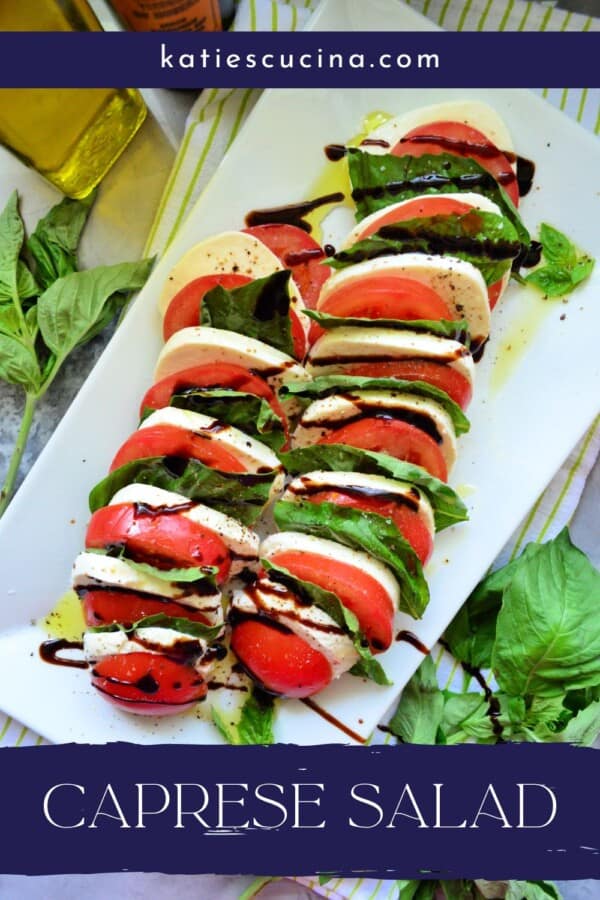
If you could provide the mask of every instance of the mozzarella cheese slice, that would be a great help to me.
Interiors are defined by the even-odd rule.
[[[255,280],[285,269],[278,257],[257,238],[240,231],[230,231],[213,236],[192,247],[170,271],[159,298],[159,308],[163,317],[174,296],[191,281],[202,276],[214,274],[240,274]],[[300,309],[305,308],[300,293],[292,277],[290,277],[290,294],[292,305]]]
[[[159,509],[165,507],[172,509],[182,504],[182,511],[174,514],[179,515],[208,529],[218,535],[226,546],[231,556],[231,575],[234,576],[246,568],[254,568],[257,564],[260,539],[256,533],[233,518],[198,502],[190,507],[188,497],[146,484],[131,484],[118,491],[112,498],[109,505],[126,504],[124,503],[141,504],[152,509]]]
[[[427,497],[413,484],[386,478],[382,476],[351,472],[335,472],[318,470],[296,477],[287,487],[282,497],[283,501],[300,502],[311,495],[320,491],[336,490],[349,491],[357,495],[364,493],[365,497],[397,497],[399,502],[404,503],[417,514],[432,536],[435,532],[435,525],[432,507]]]
[[[384,564],[367,553],[349,548],[335,541],[324,539],[298,532],[283,532],[270,535],[260,544],[260,558],[271,559],[281,553],[291,551],[314,554],[326,559],[356,567],[361,572],[368,575],[381,585],[388,596],[390,612],[393,616],[398,607],[399,599],[399,584]]]
[[[339,327],[329,331],[315,342],[311,349],[305,370],[310,376],[325,375],[343,372],[345,368],[353,363],[360,363],[417,358],[450,365],[464,376],[472,384],[474,380],[474,364],[469,350],[458,341],[422,333],[386,328]]]
[[[368,144],[360,148],[372,154],[381,155],[387,153],[409,132],[416,128],[437,121],[453,121],[462,123],[479,131],[487,137],[498,149],[513,154],[513,144],[510,134],[504,122],[497,112],[486,104],[478,101],[459,100],[430,105],[416,109],[386,121],[367,136],[367,140],[383,141],[387,146]]]
[[[346,420],[354,420],[360,417],[369,418],[374,416],[406,412],[409,416],[415,414],[426,418],[430,429],[438,436],[433,438],[439,446],[448,468],[452,467],[456,459],[456,437],[452,421],[445,409],[434,401],[413,394],[391,391],[347,391],[342,395],[325,397],[315,401],[305,410],[297,426],[292,439],[294,447],[305,447],[317,443],[334,429],[343,425]]]
[[[227,363],[240,366],[263,377],[274,391],[286,383],[309,381],[310,377],[299,363],[285,354],[258,340],[225,330],[201,326],[182,329],[177,332],[167,341],[160,354],[155,372],[155,382],[191,367],[209,364]],[[291,414],[298,407],[295,402],[283,404],[285,411]]]
[[[150,626],[139,628],[127,633],[121,630],[106,632],[85,632],[83,639],[83,650],[86,660],[94,664],[105,657],[119,654],[138,653],[162,654],[175,648],[186,649],[191,654],[197,649],[198,656],[193,664],[194,669],[205,679],[212,665],[212,659],[203,659],[207,650],[207,642],[200,638],[167,628]]]
[[[379,276],[389,276],[410,279],[426,286],[435,291],[448,307],[450,317],[458,320],[464,318],[468,321],[471,336],[479,341],[488,337],[490,328],[490,310],[486,283],[481,273],[472,263],[450,256],[436,256],[420,253],[402,253],[363,261],[339,270],[325,283],[316,309],[322,309],[326,304],[327,299],[346,287],[364,284],[365,292],[368,291],[370,280]]]
[[[332,618],[315,605],[307,606],[300,604],[289,589],[264,577],[253,584],[251,592],[244,589],[234,592],[232,603],[233,609],[245,614],[266,616],[285,626],[326,657],[331,667],[333,677],[336,678],[351,668],[359,658],[351,639],[335,622]]]
[[[223,620],[220,591],[216,588],[207,594],[194,593],[190,586],[167,581],[137,570],[125,560],[98,553],[82,552],[76,557],[72,574],[72,586],[75,590],[83,588],[93,589],[98,586],[110,587],[139,592],[171,600],[201,612],[207,616],[211,624],[221,624]]]

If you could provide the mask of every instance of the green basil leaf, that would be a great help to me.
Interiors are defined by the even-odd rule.
[[[316,310],[303,309],[303,313],[325,329],[329,329],[337,327],[352,327],[393,328],[431,334],[459,341],[470,347],[469,323],[465,320],[411,320],[389,319],[375,319],[337,316]]]
[[[464,880],[445,880],[439,882],[441,889],[446,900],[473,900],[475,894],[473,882]]]
[[[461,694],[446,692],[441,727],[446,739],[446,744],[451,745],[471,740],[487,741],[494,738],[493,724],[488,712],[490,701],[486,701],[482,693],[469,692]]]
[[[305,474],[314,471],[343,471],[377,475],[416,485],[427,497],[433,507],[436,529],[439,531],[468,519],[466,507],[454,490],[445,483],[435,478],[422,468],[387,455],[339,444],[315,445],[278,454],[286,470],[293,475]]]
[[[548,297],[561,297],[567,295],[574,286],[570,269],[553,265],[547,265],[536,269],[525,277],[526,284],[531,284],[538,288]]]
[[[213,722],[227,742],[234,745],[254,745],[258,744],[269,745],[274,743],[274,737],[273,728],[276,708],[275,698],[255,687],[243,704],[238,721],[228,721],[225,716],[214,704],[211,710]]]
[[[584,256],[577,261],[571,270],[571,279],[574,287],[590,276],[595,266],[595,262],[593,259]]]
[[[145,260],[137,263],[123,263],[111,266],[99,267],[81,272],[74,272],[55,281],[40,297],[38,303],[38,321],[44,341],[60,362],[81,342],[94,326],[102,314],[106,303],[115,293],[139,289],[144,285],[154,261]]]
[[[166,628],[210,642],[214,641],[223,632],[223,626],[219,625],[211,626],[182,617],[172,617],[162,614],[156,614],[136,621],[126,628],[117,623],[104,626],[89,627],[89,631],[95,633],[106,633],[121,630],[129,634],[140,628],[154,627],[161,628]]]
[[[8,335],[18,335],[20,328],[20,321],[16,310],[12,302],[11,303],[0,305],[0,333]]]
[[[540,240],[542,247],[544,256],[548,262],[553,263],[559,266],[570,268],[574,265],[577,259],[577,249],[567,236],[546,223],[542,223],[540,227]]]
[[[247,284],[230,290],[226,289],[219,285],[207,292],[202,300],[200,324],[231,331],[259,340],[290,356],[294,357],[289,311],[290,307],[289,284],[291,274],[289,270],[280,270],[263,278],[255,279]]]
[[[427,400],[432,400],[441,405],[451,419],[458,437],[470,430],[470,423],[460,407],[443,391],[425,382],[390,378],[374,378],[339,374],[328,376],[319,376],[310,382],[294,383],[282,386],[279,392],[280,398],[285,399],[291,396],[307,403],[319,398],[342,392],[351,396],[354,391],[390,391],[396,393],[414,394]]]
[[[89,501],[91,513],[107,505],[116,492],[125,486],[134,483],[148,484],[181,494],[197,503],[204,503],[225,514],[234,517],[246,525],[251,525],[258,519],[269,498],[271,486],[276,475],[275,471],[257,474],[223,472],[206,466],[198,460],[173,457],[157,457],[135,460],[124,465],[112,472],[91,491]]]
[[[600,574],[591,564],[585,555],[571,543],[568,530],[564,529],[556,539],[545,544],[525,564],[518,567],[503,593],[502,606],[497,618],[496,637],[492,660],[493,669],[501,689],[512,695],[550,697],[600,683],[600,618],[598,614],[600,595]]]
[[[592,746],[600,732],[600,701],[595,701],[585,708],[579,711],[567,724],[563,731],[560,732],[560,739],[565,742],[577,744],[584,746]],[[557,739],[555,735],[554,740]]]
[[[400,589],[399,609],[416,618],[420,619],[429,601],[429,591],[418,557],[392,521],[377,514],[325,502],[317,504],[301,501],[296,502],[278,501],[274,508],[274,518],[279,529],[283,531],[299,531],[334,540],[356,549],[365,551],[387,565],[398,582]]]
[[[17,192],[15,190],[10,196],[4,208],[0,214],[0,299],[10,299],[18,297],[17,280],[17,269],[25,232],[23,222],[19,213]]]
[[[88,548],[87,552],[105,554],[113,558],[123,559],[134,570],[165,582],[187,584],[203,581],[210,581],[216,592],[217,589],[216,581],[214,577],[218,573],[218,568],[213,566],[197,567],[180,567],[168,569],[160,569],[148,563],[138,562],[127,557],[125,547],[119,545],[106,548]]]
[[[37,296],[41,291],[33,275],[23,261],[20,258],[17,262],[17,294],[20,299],[25,299]]]
[[[404,743],[436,745],[436,737],[442,721],[444,706],[444,696],[438,685],[436,669],[431,657],[427,656],[404,688],[396,710],[388,725],[392,733]]]
[[[194,388],[172,395],[170,402],[171,406],[196,412],[212,417],[224,423],[231,425],[267,445],[276,452],[280,450],[286,440],[282,422],[265,399],[252,394],[226,389],[210,389]]]
[[[35,230],[27,241],[27,247],[35,262],[37,279],[44,290],[56,280],[77,270],[77,249],[82,231],[95,198],[95,193],[91,193],[87,198],[80,200],[65,198],[51,209],[37,224]]]
[[[396,880],[396,886],[398,893],[396,900],[414,900],[423,883],[425,883],[415,880]]]
[[[15,336],[0,332],[0,379],[15,385],[21,385],[27,392],[35,393],[40,389],[41,375],[39,365],[35,352],[29,347],[24,344]]]
[[[376,155],[350,148],[348,156],[349,172],[359,221],[372,213],[392,204],[424,194],[435,193],[477,192],[485,195],[499,207],[502,213],[514,226],[519,240],[522,244],[529,245],[530,237],[514,205],[504,190],[487,171],[473,159],[449,154],[397,157],[391,154]]]
[[[261,564],[271,581],[283,584],[307,602],[318,607],[332,619],[338,627],[343,629],[353,641],[354,647],[360,658],[350,671],[352,675],[368,678],[381,685],[391,685],[380,663],[374,658],[366,639],[353,612],[344,606],[336,594],[311,583],[298,578],[282,567],[274,564],[270,560],[262,559]]]
[[[384,226],[378,232],[335,254],[330,263],[334,268],[340,268],[366,260],[400,253],[415,252],[433,255],[449,255],[465,260],[479,269],[488,286],[499,281],[508,270],[522,248],[515,229],[508,219],[496,214],[473,209],[466,213],[423,217]]]
[[[542,881],[518,881],[514,880],[508,882],[508,889],[503,900],[550,900],[561,900],[561,894],[553,883]]]

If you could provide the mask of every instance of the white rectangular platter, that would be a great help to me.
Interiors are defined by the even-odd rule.
[[[554,224],[595,257],[600,257],[600,142],[528,91],[389,89],[384,91],[268,91],[262,98],[193,211],[61,423],[0,524],[0,707],[52,741],[103,742],[107,741],[219,743],[216,728],[192,713],[156,721],[132,717],[111,708],[92,690],[86,671],[47,666],[38,657],[38,645],[46,634],[31,622],[45,615],[68,586],[71,563],[83,545],[89,489],[103,476],[117,447],[136,426],[139,400],[150,383],[161,344],[157,298],[168,271],[187,249],[207,235],[241,226],[248,210],[299,201],[314,196],[312,187],[324,166],[323,146],[345,140],[358,131],[363,117],[376,109],[397,113],[444,99],[472,97],[490,103],[506,120],[517,150],[537,163],[536,187],[523,203],[522,215],[533,234],[542,220]],[[442,533],[427,571],[432,601],[422,621],[400,620],[397,627],[408,627],[428,646],[432,646],[594,417],[600,395],[600,269],[564,304],[556,300],[544,307],[525,290],[511,286],[493,317],[492,338],[477,372],[476,396],[469,410],[472,431],[459,441],[459,458],[450,482],[465,494],[471,521]],[[368,736],[420,662],[421,654],[406,643],[396,643],[383,659],[394,686],[385,689],[347,676],[317,697],[319,705],[362,739]],[[295,700],[281,703],[276,729],[277,740],[302,744],[350,741],[347,735]],[[331,3],[321,26],[368,28],[366,3]],[[333,216],[325,238],[335,244],[350,227],[350,220]],[[398,6],[390,28],[418,27]],[[331,12],[348,6],[352,19],[337,22]]]

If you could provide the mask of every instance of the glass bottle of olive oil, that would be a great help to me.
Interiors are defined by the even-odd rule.
[[[87,195],[97,185],[140,127],[146,115],[146,108],[139,93],[132,89],[90,89],[13,88],[0,90],[0,141],[70,197],[80,198]],[[101,30],[98,21],[85,0],[0,0],[0,31],[40,31]]]

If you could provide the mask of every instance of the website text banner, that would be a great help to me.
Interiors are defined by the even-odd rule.
[[[363,748],[337,746],[299,747],[287,745],[268,747],[149,746],[116,743],[102,746],[68,745],[0,750],[0,773],[5,831],[11,837],[0,844],[0,872],[32,874],[136,871],[272,875],[329,874],[411,878],[565,879],[600,878],[597,814],[600,798],[597,752],[559,744],[440,747],[398,746]]]
[[[597,63],[598,33],[471,33],[418,32],[204,33],[5,33],[0,33],[0,87],[171,87],[199,89],[203,87],[374,87],[522,87],[526,85],[553,87],[594,87],[600,85],[600,68]]]

